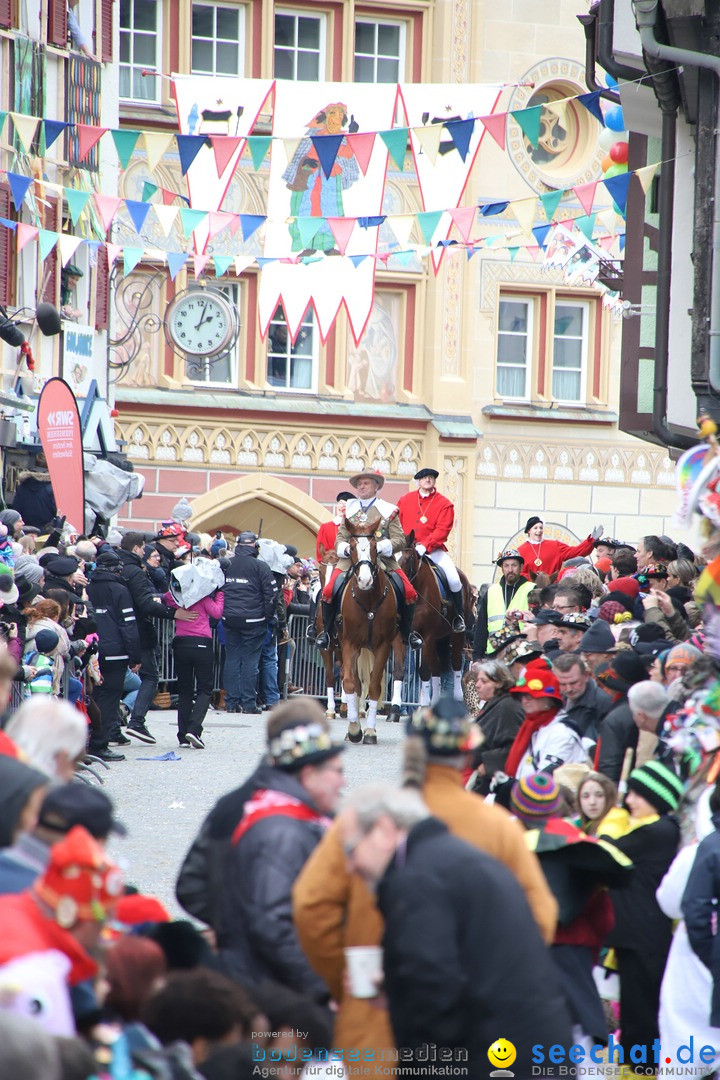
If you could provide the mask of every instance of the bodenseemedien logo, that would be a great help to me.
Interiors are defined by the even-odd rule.
[[[490,1077],[514,1077],[514,1073],[506,1067],[514,1063],[517,1055],[515,1047],[511,1042],[503,1038],[499,1038],[488,1048],[488,1057],[491,1064],[496,1067],[489,1073]]]

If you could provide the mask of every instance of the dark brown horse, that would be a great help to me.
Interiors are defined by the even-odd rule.
[[[383,678],[391,647],[395,649],[395,671],[402,671],[404,664],[404,647],[397,633],[397,604],[394,589],[377,556],[377,542],[372,528],[353,526],[346,521],[346,527],[350,535],[350,567],[347,584],[341,600],[338,636],[341,648],[343,689],[348,708],[348,731],[346,737],[351,742],[377,743],[376,722],[378,707],[382,692]],[[363,733],[359,719],[358,698],[365,683],[368,688],[367,725]]]
[[[419,594],[412,627],[419,632],[423,639],[419,671],[421,682],[420,705],[426,705],[440,693],[441,674],[451,668],[454,676],[454,697],[462,699],[461,677],[465,632],[453,632],[452,625],[454,611],[450,602],[443,600],[435,571],[430,561],[425,557],[420,557],[414,545],[415,537],[412,531],[406,538],[406,548],[397,555],[399,563]],[[458,570],[463,589],[463,606],[466,625],[470,625],[472,601],[470,583],[462,571]]]

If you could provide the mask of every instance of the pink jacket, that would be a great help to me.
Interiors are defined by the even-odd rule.
[[[224,592],[218,591],[189,606],[189,611],[198,612],[198,618],[193,621],[181,621],[176,619],[174,624],[175,636],[202,637],[212,637],[212,629],[209,622],[210,618],[217,619],[222,618],[224,607]],[[180,608],[169,591],[164,594],[163,599],[168,606],[175,608]]]

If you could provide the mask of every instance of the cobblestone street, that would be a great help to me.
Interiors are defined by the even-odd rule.
[[[183,914],[174,897],[174,883],[179,866],[205,815],[221,795],[237,786],[252,772],[263,750],[266,715],[234,715],[210,710],[204,730],[205,751],[178,749],[176,737],[176,715],[174,711],[151,712],[147,724],[158,741],[155,747],[136,743],[123,749],[127,760],[111,766],[109,771],[102,770],[107,794],[115,801],[117,815],[128,829],[128,837],[112,839],[110,853],[123,864],[127,880],[143,891],[158,896],[176,916]],[[378,721],[379,745],[375,747],[346,744],[345,767],[349,789],[380,778],[398,779],[399,749],[405,724],[389,724],[382,718]],[[172,750],[181,756],[179,761],[144,760]],[[338,742],[344,738],[345,722],[337,719],[332,726]]]

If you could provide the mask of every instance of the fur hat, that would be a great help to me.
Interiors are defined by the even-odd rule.
[[[678,807],[684,792],[684,786],[681,780],[666,766],[655,760],[649,760],[645,764],[631,772],[628,781],[628,790],[636,792],[661,813],[674,812]]]

